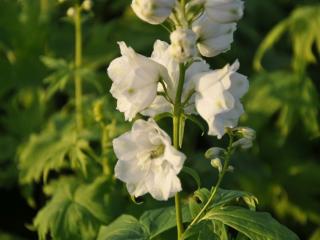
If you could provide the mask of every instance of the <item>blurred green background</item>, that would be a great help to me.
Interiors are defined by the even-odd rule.
[[[124,41],[138,52],[150,56],[155,39],[168,40],[168,33],[159,26],[152,26],[142,22],[131,12],[129,0],[93,0],[93,10],[83,14],[83,64],[80,69],[83,80],[83,111],[85,126],[81,134],[75,134],[74,123],[74,28],[72,22],[65,15],[72,3],[67,1],[61,4],[54,0],[0,0],[0,213],[0,239],[37,239],[36,229],[42,238],[50,235],[55,239],[94,239],[101,224],[107,224],[122,213],[126,212],[139,216],[143,210],[172,203],[158,203],[147,197],[143,198],[144,204],[136,205],[131,201],[123,185],[112,177],[112,170],[116,160],[111,149],[111,139],[131,127],[115,109],[115,102],[108,92],[111,84],[106,74],[106,68],[109,62],[120,54],[116,41]],[[208,61],[213,68],[219,68],[238,58],[241,64],[240,72],[249,76],[251,87],[244,101],[246,112],[241,121],[241,125],[256,129],[258,137],[251,151],[238,153],[232,161],[236,171],[225,179],[223,187],[251,192],[258,197],[260,203],[258,209],[271,212],[274,217],[297,233],[301,239],[320,240],[320,138],[319,123],[320,59],[320,6],[318,0],[271,0],[265,1],[245,0],[246,12],[239,24],[232,50]],[[216,173],[202,155],[207,148],[221,144],[214,138],[201,136],[201,131],[188,122],[185,138],[184,149],[188,157],[187,165],[193,167],[199,172],[203,185],[209,187],[215,182]],[[191,194],[196,188],[193,181],[182,175],[184,189]],[[162,121],[161,126],[170,131],[170,122]],[[58,209],[64,209],[62,216]]]

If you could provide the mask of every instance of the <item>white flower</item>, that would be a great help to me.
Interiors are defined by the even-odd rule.
[[[240,117],[244,111],[240,99],[248,90],[249,84],[247,77],[236,72],[239,68],[239,64],[237,60],[233,65],[227,65],[222,69],[200,74],[194,77],[194,79],[196,86],[196,93],[195,102],[198,113],[207,121],[209,128],[208,134],[220,138],[224,135],[226,127],[232,128],[236,126]]]
[[[170,99],[174,101],[176,96],[179,78],[179,64],[172,56],[170,52],[170,48],[168,43],[158,40],[154,43],[154,50],[152,54],[151,59],[165,67],[168,73],[169,77],[165,79],[165,84],[167,88]],[[209,65],[202,60],[198,60],[200,61],[195,62],[187,69],[183,89],[182,98],[182,102],[186,101],[189,94],[193,92],[195,88],[194,83],[191,78],[197,74],[209,71]],[[142,114],[153,117],[158,114],[166,112],[172,112],[172,104],[166,100],[163,96],[157,96],[155,100]],[[184,112],[188,114],[196,114],[195,105],[194,107],[195,98],[193,95],[189,100],[184,109]],[[158,91],[160,92],[164,91],[162,86],[159,82],[158,87]]]
[[[134,118],[136,114],[148,107],[155,99],[157,94],[157,86],[160,78],[167,78],[167,74],[165,69],[163,66],[148,58],[136,53],[132,48],[128,48],[124,42],[120,42],[119,44],[122,56],[112,61],[109,66],[107,71],[109,76],[113,82],[110,92],[117,100],[117,109],[125,114],[125,119],[130,121]]]
[[[186,159],[185,155],[177,150],[172,146],[170,137],[156,124],[154,120],[149,119],[149,121],[137,120],[133,125],[132,130],[113,140],[113,147],[118,160],[115,169],[115,176],[126,184],[129,193],[137,198],[149,192],[156,200],[167,200],[178,192],[182,190],[180,181],[177,176],[181,170]]]
[[[244,9],[244,5],[243,1],[239,0],[206,0],[205,7],[205,12],[207,13],[208,17],[212,19],[214,21],[220,23],[229,23],[237,21],[242,18]]]
[[[192,26],[193,31],[197,34],[198,39],[197,44],[198,49],[201,55],[208,57],[212,57],[216,56],[221,53],[225,52],[229,50],[233,41],[233,34],[236,29],[236,23],[229,23],[223,24],[215,22],[208,17],[207,14],[204,14],[194,22]]]
[[[160,24],[166,20],[168,18],[172,11],[176,3],[176,0],[133,0],[131,6],[136,15],[141,19],[151,24]]]
[[[68,8],[66,13],[68,17],[74,17],[75,13],[75,9],[73,7],[69,7],[71,8]]]
[[[197,37],[195,33],[190,29],[177,28],[175,31],[171,33],[170,37],[171,43],[170,47],[170,51],[174,59],[175,59],[180,63],[182,63],[195,56],[197,52],[196,47],[196,43]]]
[[[82,7],[83,9],[87,11],[90,11],[93,5],[92,0],[85,0],[84,2],[83,0]]]

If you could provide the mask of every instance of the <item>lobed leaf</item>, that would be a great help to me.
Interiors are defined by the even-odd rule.
[[[247,209],[240,207],[228,206],[221,208],[214,208],[207,212],[203,219],[203,220],[207,220],[220,221],[224,224],[242,233],[252,240],[298,240],[299,238],[297,235],[271,217],[270,213],[263,213],[251,211]]]

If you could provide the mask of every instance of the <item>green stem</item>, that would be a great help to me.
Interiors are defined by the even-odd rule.
[[[79,72],[80,69],[82,64],[82,33],[81,12],[81,7],[78,5],[76,5],[75,8],[74,22],[75,26],[75,53],[74,57],[75,65],[75,73],[74,77],[75,85],[75,98],[76,116],[76,120],[77,130],[79,131],[81,130],[83,126],[82,105],[82,81],[81,76]]]
[[[229,146],[228,146],[226,154],[225,153],[224,164],[221,172],[219,175],[218,180],[207,202],[198,214],[189,225],[187,229],[187,230],[194,225],[197,224],[202,216],[208,208],[216,196],[216,194],[221,184],[225,174],[227,172],[229,165],[229,164],[233,150],[232,145],[233,142],[233,138],[231,134],[229,134]]]
[[[181,100],[186,70],[184,64],[180,64],[179,67],[180,74],[179,75],[179,80],[178,84],[177,91],[174,103],[173,124],[173,139],[174,147],[179,150],[180,135],[179,137],[180,127],[180,121],[182,112],[183,112],[181,104]],[[181,201],[179,193],[178,192],[175,196],[176,221],[177,223],[178,240],[181,240],[183,235],[184,229],[183,225],[182,212]]]

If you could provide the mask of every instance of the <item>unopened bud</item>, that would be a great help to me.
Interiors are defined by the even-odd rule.
[[[216,159],[212,159],[211,162],[211,166],[217,169],[218,169],[219,172],[222,172],[222,164],[220,159],[218,158],[214,158]]]
[[[248,149],[252,147],[253,145],[252,139],[246,138],[242,138],[238,140],[232,144],[232,147],[239,147],[243,149]]]
[[[209,159],[217,158],[221,156],[225,151],[223,148],[215,147],[211,147],[213,148],[208,149],[205,154],[205,157]]]
[[[230,167],[229,165],[227,171],[232,173],[233,171],[234,173],[234,168],[235,170],[234,166],[230,165]]]
[[[133,0],[131,6],[136,15],[142,20],[151,24],[160,24],[164,22],[170,15],[176,3],[176,0]]]
[[[170,50],[171,55],[179,62],[181,63],[186,61],[195,56],[197,52],[196,47],[196,43],[197,37],[195,33],[190,29],[186,29],[180,28],[171,33],[170,38],[171,41]]]
[[[250,128],[246,127],[241,127],[237,128],[238,132],[245,138],[248,138],[254,140],[256,137],[256,131]]]
[[[100,122],[102,121],[104,117],[103,112],[103,103],[102,101],[98,101],[94,104],[93,108],[93,112],[94,118],[96,122]]]

